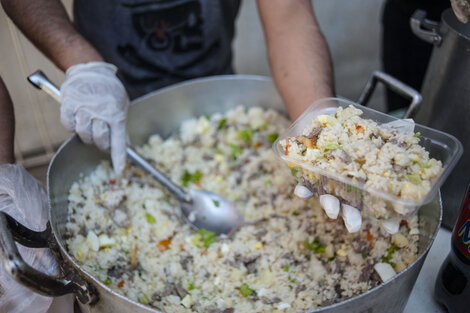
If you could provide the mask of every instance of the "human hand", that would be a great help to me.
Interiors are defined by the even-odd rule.
[[[85,144],[94,144],[102,150],[111,149],[111,159],[116,173],[121,173],[125,165],[126,157],[126,118],[129,99],[123,85],[116,75],[117,68],[111,64],[103,62],[92,62],[71,66],[66,72],[66,78],[61,87],[61,122],[69,131],[76,132]]]
[[[454,12],[459,21],[463,23],[467,23],[469,19],[470,15],[470,0],[450,0]]]

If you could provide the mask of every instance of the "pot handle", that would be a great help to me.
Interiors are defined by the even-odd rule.
[[[26,287],[36,292],[45,296],[60,296],[70,293],[74,293],[82,304],[94,304],[98,299],[97,294],[93,286],[90,285],[83,279],[71,268],[65,266],[61,268],[66,274],[61,277],[53,277],[45,274],[33,268],[24,261],[19,252],[16,246],[15,241],[26,247],[35,248],[51,248],[59,264],[63,264],[62,260],[55,241],[52,237],[50,225],[49,223],[44,231],[40,232],[33,231],[24,226],[7,214],[0,212],[0,259],[6,272],[16,281]]]
[[[413,14],[410,20],[410,26],[412,31],[416,36],[425,41],[434,45],[439,46],[442,41],[442,36],[438,33],[438,29],[439,23],[435,21],[433,21],[426,19],[427,12],[422,10],[418,9]]]
[[[410,87],[393,77],[383,72],[379,71],[374,71],[363,90],[357,102],[362,105],[366,106],[378,82],[380,82],[393,91],[394,91],[404,97],[409,98],[411,102],[406,112],[402,118],[408,118],[413,117],[416,112],[421,105],[422,97],[420,93],[414,89]]]

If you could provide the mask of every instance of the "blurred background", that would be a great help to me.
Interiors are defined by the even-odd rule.
[[[55,150],[70,134],[60,125],[59,106],[48,95],[35,89],[27,82],[26,77],[38,69],[42,69],[51,80],[60,85],[65,76],[33,46],[16,28],[1,9],[0,11],[0,72],[11,94],[15,106],[16,122],[15,148],[17,161],[22,164],[34,175],[43,180],[47,165]],[[381,14],[384,1],[356,0],[313,0],[315,11],[331,52],[334,66],[336,89],[338,95],[356,101],[362,89],[373,71],[381,68],[380,57]],[[242,4],[237,21],[236,38],[233,46],[234,54],[234,67],[237,74],[270,75],[263,35],[255,1],[245,0]],[[380,110],[384,107],[384,91],[379,87],[371,101],[371,106]],[[63,0],[70,14],[72,0]]]

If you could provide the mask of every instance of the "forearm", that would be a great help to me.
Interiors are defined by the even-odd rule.
[[[78,33],[72,24],[60,0],[0,0],[5,11],[23,33],[50,59],[61,69],[65,70],[71,66],[76,64],[103,60],[99,53]]]
[[[279,0],[258,0],[258,7],[265,35],[269,61],[275,83],[286,105],[288,112],[293,120],[297,118],[311,103],[320,98],[333,96],[333,78],[331,61],[327,45],[320,30],[312,9],[310,0],[297,0],[293,1]]]
[[[15,124],[13,106],[12,102],[5,85],[3,81],[0,76],[0,165],[8,163],[14,163],[14,136]]]

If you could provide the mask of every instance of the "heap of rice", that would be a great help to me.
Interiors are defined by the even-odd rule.
[[[341,222],[328,219],[316,200],[305,201],[292,196],[296,181],[295,175],[272,153],[271,144],[288,125],[288,120],[274,111],[257,108],[245,109],[240,107],[228,112],[190,120],[182,124],[179,133],[165,140],[156,135],[138,151],[164,171],[174,180],[190,188],[204,188],[220,194],[238,204],[246,223],[231,234],[216,237],[213,233],[203,230],[196,232],[180,219],[177,201],[138,168],[130,166],[118,178],[107,162],[103,162],[95,171],[73,184],[69,197],[69,221],[67,225],[67,245],[70,252],[82,266],[109,287],[131,299],[167,312],[302,312],[350,298],[378,285],[396,272],[403,270],[417,258],[418,227],[416,216],[403,223],[398,233],[392,236],[384,235],[378,227],[366,219],[361,231],[349,235]]]

